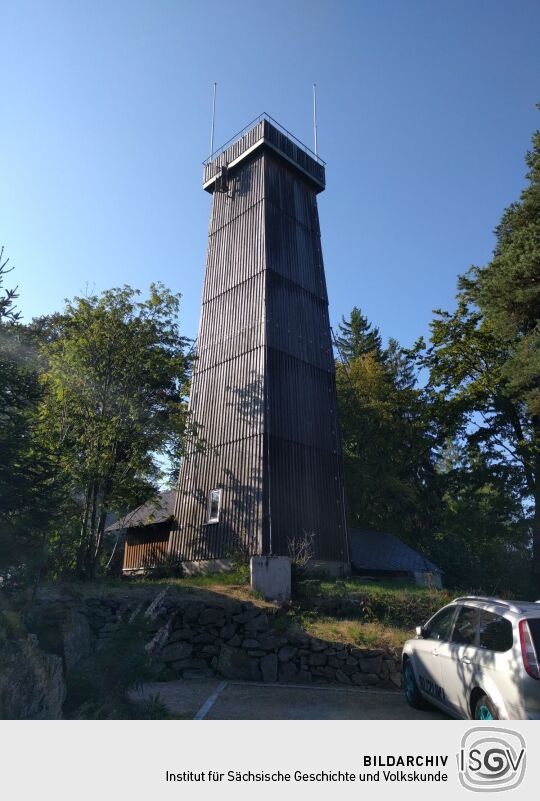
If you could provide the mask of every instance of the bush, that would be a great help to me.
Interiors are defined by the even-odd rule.
[[[309,565],[315,556],[316,551],[315,547],[316,533],[303,531],[300,536],[294,536],[287,541],[287,549],[288,555],[291,561],[291,581],[293,590],[295,590],[299,583],[307,577],[309,570]]]
[[[106,719],[147,718],[166,717],[166,709],[156,701],[134,702],[129,697],[129,691],[153,677],[150,655],[145,647],[151,635],[149,620],[140,614],[128,622],[120,622],[107,640],[89,657],[81,661],[67,676],[68,689],[65,707],[66,716],[76,718]]]

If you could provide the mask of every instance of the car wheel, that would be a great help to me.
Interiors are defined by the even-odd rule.
[[[422,696],[418,687],[410,659],[407,659],[403,666],[403,685],[406,699],[410,706],[417,709],[425,708],[426,704]]]
[[[500,719],[496,708],[491,699],[484,693],[478,700],[475,706],[474,715],[474,719],[479,720],[491,720]]]

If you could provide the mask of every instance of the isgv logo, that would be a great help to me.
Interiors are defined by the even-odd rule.
[[[469,729],[462,738],[460,751],[457,756],[459,778],[462,785],[468,790],[482,792],[494,792],[514,789],[523,781],[526,768],[526,742],[521,734],[509,729],[482,726]]]

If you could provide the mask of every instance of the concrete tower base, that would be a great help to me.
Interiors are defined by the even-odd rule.
[[[262,596],[265,600],[283,603],[291,598],[291,562],[287,557],[277,556],[253,556],[250,561],[250,568],[251,588]]]

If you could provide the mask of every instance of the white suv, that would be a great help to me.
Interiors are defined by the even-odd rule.
[[[405,642],[402,655],[403,682],[406,698],[412,707],[421,708],[428,700],[452,716],[484,720],[499,719],[540,719],[540,603],[509,601],[471,596],[458,598],[435,614],[425,625],[416,629],[417,638]]]

